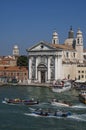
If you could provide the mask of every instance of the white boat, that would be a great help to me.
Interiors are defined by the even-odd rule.
[[[68,81],[63,81],[59,82],[58,84],[58,82],[53,85],[52,90],[54,92],[60,93],[61,92],[67,91],[71,89],[71,83]]]
[[[51,105],[60,106],[65,107],[69,107],[73,105],[69,103],[68,102],[59,100],[58,100],[54,99],[51,101]]]

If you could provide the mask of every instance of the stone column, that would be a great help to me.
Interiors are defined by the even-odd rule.
[[[38,58],[36,56],[36,80],[38,80],[38,75],[37,72],[38,74],[37,70],[38,62]]]
[[[31,82],[32,76],[32,67],[31,69],[32,61],[30,56],[29,59],[29,73],[28,71],[29,75],[29,79]]]
[[[55,57],[55,80],[59,79],[58,78],[58,66],[57,61],[58,63],[57,54]]]
[[[47,66],[48,72],[48,78],[47,78],[49,82],[51,78],[49,77],[51,77],[50,70],[50,55],[48,58],[48,68]]]
[[[38,71],[38,82],[41,83],[41,71]]]
[[[56,55],[55,60],[55,80],[60,79],[64,78],[63,77],[63,73],[62,70],[63,72],[62,63],[62,56],[60,55]]]
[[[58,63],[57,67],[58,65],[57,69],[58,75],[58,79],[63,79],[63,74],[62,61],[62,56],[60,55],[58,55],[58,60],[57,65]]]

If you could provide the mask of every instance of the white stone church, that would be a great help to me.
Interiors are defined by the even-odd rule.
[[[81,31],[79,28],[76,34],[76,37],[74,37],[74,32],[71,27],[68,33],[68,37],[64,42],[64,44],[60,44],[59,42],[59,38],[57,32],[54,32],[52,36],[52,42],[50,43],[46,43],[48,42],[41,41],[33,46],[31,48],[27,49],[28,55],[28,75],[29,83],[36,83],[34,82],[41,83],[51,83],[55,80],[67,78],[65,79],[73,79],[86,80],[86,67],[85,58],[86,56],[85,51],[83,47],[83,36]]]

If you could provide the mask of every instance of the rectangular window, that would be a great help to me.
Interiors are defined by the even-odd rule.
[[[75,57],[75,53],[73,53],[74,59]]]
[[[17,76],[19,76],[19,73],[17,73]]]
[[[68,58],[69,57],[69,53],[67,51],[66,53],[66,57]]]
[[[84,78],[84,75],[82,75],[82,78]]]
[[[27,75],[25,72],[24,75]]]
[[[77,72],[80,73],[80,71]]]

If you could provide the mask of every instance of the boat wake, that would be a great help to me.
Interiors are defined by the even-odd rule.
[[[47,116],[38,115],[34,113],[24,113],[24,115],[29,116],[39,117],[46,118],[64,118],[59,116],[57,116],[59,117],[51,115]]]
[[[80,115],[77,114],[73,115],[72,115],[67,118],[79,121],[83,121],[86,122],[86,113],[85,115],[83,114],[78,114]]]
[[[18,105],[16,104],[10,103],[10,104],[5,101],[2,101],[3,104],[14,105]]]
[[[47,106],[51,105],[50,104],[46,102],[42,102],[37,105],[40,107]]]
[[[29,116],[39,117],[39,115],[31,113],[24,113],[24,115]]]
[[[29,107],[29,110],[34,111],[37,109]]]
[[[2,101],[2,103],[7,104],[7,102],[6,101]]]
[[[86,105],[84,104],[78,104],[70,106],[58,103],[57,104],[53,103],[55,104],[51,104],[51,105],[59,107],[64,107],[73,108],[76,109],[74,108],[79,109],[86,109]]]
[[[73,108],[82,109],[86,109],[86,105],[84,104],[78,104],[70,107]]]

